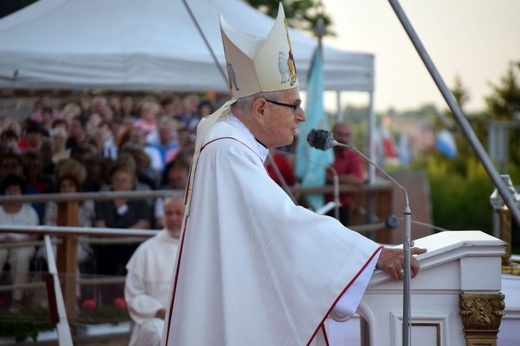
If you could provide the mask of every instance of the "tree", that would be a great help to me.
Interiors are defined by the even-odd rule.
[[[510,62],[507,72],[501,79],[501,84],[497,85],[489,84],[493,92],[490,96],[486,97],[487,112],[491,115],[493,119],[500,120],[513,120],[516,113],[520,112],[520,86],[518,78],[520,77],[520,62]]]
[[[495,85],[490,83],[492,90],[492,94],[485,98],[487,107],[486,112],[491,119],[504,122],[516,122],[516,126],[511,126],[509,134],[509,161],[511,165],[506,166],[510,172],[520,168],[520,103],[520,61],[515,62],[510,62],[507,70],[505,74],[500,80],[500,84]]]
[[[246,0],[251,6],[272,17],[275,18],[278,12],[278,8],[280,1],[283,3],[286,17],[289,26],[303,31],[314,32],[317,23],[320,16],[320,11],[323,10],[322,1],[318,0]],[[332,29],[332,21],[330,17],[323,12],[324,28],[324,35],[333,36],[335,35]]]

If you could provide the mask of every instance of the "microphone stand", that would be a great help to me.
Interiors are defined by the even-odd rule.
[[[279,179],[281,186],[285,192],[289,195],[293,202],[296,204],[297,201],[286,181],[282,174],[281,173],[274,159],[271,154],[271,152],[269,152],[267,156],[267,158],[273,169],[277,178]]]
[[[405,208],[403,214],[404,225],[403,240],[404,259],[403,290],[403,346],[407,346],[410,345],[411,328],[411,281],[410,258],[410,249],[412,245],[411,236],[411,210],[409,206],[409,201],[408,194],[405,188],[400,184],[384,170],[366,156],[356,148],[350,145],[342,144],[333,139],[332,144],[334,146],[340,146],[352,149],[363,157],[367,161],[381,172],[403,191],[405,199]]]
[[[333,174],[334,194],[335,209],[334,211],[336,220],[340,221],[339,214],[339,208],[341,204],[340,205],[339,196],[339,177],[336,170],[331,166],[327,166],[327,167]]]

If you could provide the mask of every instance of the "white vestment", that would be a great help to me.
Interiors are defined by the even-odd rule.
[[[163,344],[179,346],[210,345],[262,346],[271,345],[302,345],[327,343],[323,323],[340,297],[348,297],[348,288],[355,286],[365,289],[371,275],[360,275],[366,270],[372,273],[380,248],[378,244],[346,228],[333,218],[317,214],[293,203],[289,197],[267,174],[264,163],[268,150],[255,140],[251,132],[232,114],[221,118],[209,131],[205,138],[195,169],[189,214],[185,218],[172,289],[172,297],[167,315],[163,339]],[[356,293],[352,305],[357,307],[361,296]]]
[[[148,345],[159,345],[163,330],[164,321],[154,316],[159,309],[166,309],[170,295],[170,289],[179,240],[171,236],[167,230],[163,230],[140,245],[133,254],[126,267],[128,272],[125,284],[125,297],[130,315],[135,324],[129,346]]]

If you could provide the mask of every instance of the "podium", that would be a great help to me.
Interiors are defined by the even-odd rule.
[[[411,281],[411,344],[425,346],[496,346],[499,327],[504,311],[504,296],[501,292],[501,257],[504,253],[506,242],[479,231],[453,231],[440,233],[416,240],[414,246],[427,248],[428,252],[417,257],[421,265],[421,270],[418,276]],[[392,281],[384,272],[376,271],[373,276],[357,311],[362,318],[361,322],[360,345],[373,346],[395,346],[402,345],[402,313],[403,307],[402,292],[403,286],[402,281]]]

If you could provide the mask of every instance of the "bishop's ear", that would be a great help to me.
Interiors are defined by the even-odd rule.
[[[255,118],[259,121],[263,121],[265,116],[269,111],[270,113],[270,108],[268,102],[263,98],[259,98],[254,100],[251,106],[251,110]]]

